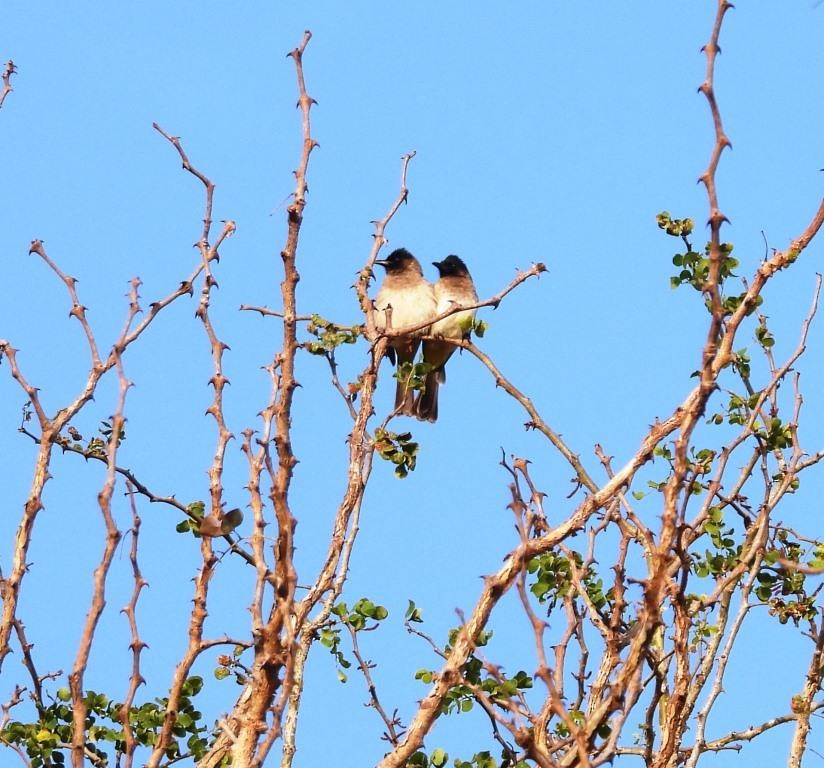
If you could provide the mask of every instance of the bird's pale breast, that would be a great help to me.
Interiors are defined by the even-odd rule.
[[[419,284],[411,287],[407,285],[402,288],[394,288],[385,284],[378,292],[375,299],[375,322],[378,329],[386,328],[386,321],[385,310],[388,305],[392,305],[392,328],[398,328],[418,324],[428,320],[435,314],[436,302],[432,287],[423,281]],[[430,331],[427,327],[416,332],[417,335],[425,335]]]

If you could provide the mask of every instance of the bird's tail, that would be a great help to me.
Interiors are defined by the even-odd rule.
[[[415,403],[415,414],[419,420],[435,422],[438,416],[438,394],[439,386],[442,380],[441,372],[436,370],[429,373],[425,379],[425,387],[419,394]]]
[[[414,390],[408,387],[400,380],[396,386],[395,409],[400,414],[408,416],[415,416],[415,395]]]

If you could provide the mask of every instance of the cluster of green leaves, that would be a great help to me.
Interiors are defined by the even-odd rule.
[[[327,355],[331,353],[339,346],[343,344],[354,344],[362,333],[362,328],[358,326],[339,326],[317,315],[312,315],[311,320],[307,327],[307,331],[318,340],[307,342],[303,345],[311,354],[320,355]]]
[[[653,456],[662,458],[670,465],[670,469],[673,470],[673,456],[671,448],[665,445],[657,445],[653,452]],[[657,491],[663,492],[667,484],[667,479],[661,481],[651,480],[647,481],[647,485]],[[636,492],[632,495],[639,500],[645,495],[641,492]]]
[[[767,450],[781,450],[792,447],[793,441],[793,425],[784,422],[775,415],[765,420],[753,419],[753,432]],[[744,426],[750,422],[761,397],[760,391],[747,396],[741,396],[735,393],[731,393],[726,410],[722,413],[714,413],[709,422],[715,424],[721,424],[726,420],[729,424]]]
[[[406,389],[416,390],[416,391],[425,389],[425,380],[427,375],[432,371],[433,367],[431,364],[424,362],[422,359],[417,362],[404,362],[399,364],[393,375]]]
[[[725,315],[730,315],[734,313],[745,299],[746,294],[743,292],[740,294],[724,297],[722,303]],[[758,294],[748,307],[745,313],[746,317],[752,315],[758,308],[762,306],[764,300],[762,296]],[[732,249],[732,245],[726,244],[722,244],[722,248],[727,245]],[[731,259],[734,264],[738,264],[737,260]]]
[[[758,326],[755,330],[755,337],[760,346],[766,351],[770,350],[775,345],[775,339],[769,330],[766,323],[766,318],[760,317]]]
[[[450,756],[442,748],[437,748],[429,755],[422,751],[418,751],[411,756],[407,763],[407,768],[444,768]]]
[[[56,441],[65,450],[69,449],[90,456],[101,457],[105,456],[107,445],[113,433],[113,426],[110,420],[102,420],[98,429],[98,434],[84,442],[84,437],[73,425],[67,428],[69,436],[60,435]],[[125,425],[120,429],[117,439],[118,446],[126,437]]]
[[[187,511],[192,516],[181,521],[176,525],[175,530],[179,533],[186,533],[190,532],[199,537],[199,527],[205,515],[205,504],[202,500],[187,505]]]
[[[376,430],[374,440],[375,448],[381,457],[395,465],[394,473],[399,478],[405,478],[410,471],[414,471],[419,450],[419,444],[413,441],[411,432],[396,433],[380,428]]]
[[[389,612],[384,606],[376,604],[368,598],[361,598],[350,609],[345,602],[339,602],[332,608],[332,614],[338,617],[340,623],[358,632],[375,628],[368,625],[368,621],[381,622],[389,616]],[[346,657],[341,649],[341,627],[333,623],[320,630],[319,637],[321,644],[328,648],[336,661],[338,680],[344,684],[349,679],[344,671],[353,665]]]
[[[502,704],[511,699],[519,691],[533,688],[533,679],[522,669],[510,678],[498,670],[494,675],[485,670],[482,660],[473,654],[461,668],[462,683],[450,687],[441,706],[442,713],[447,714],[468,712],[473,709],[476,698],[476,691],[481,690],[491,701]],[[435,671],[419,668],[414,677],[427,685],[434,681]],[[463,629],[457,628],[450,630],[448,643],[445,649],[445,656],[450,653]],[[486,646],[493,635],[492,631],[481,631],[475,641],[477,647]]]
[[[484,672],[482,661],[473,655],[462,668],[463,679],[467,682],[450,687],[441,706],[442,714],[464,713],[473,710],[476,698],[476,689],[482,691],[492,701],[503,705],[520,691],[533,688],[533,680],[525,671],[520,670],[511,678],[500,672],[494,676]],[[426,670],[419,670],[414,677],[428,684],[433,680],[433,673]]]
[[[481,660],[473,654],[461,669],[462,683],[451,688],[446,697],[442,709],[444,714],[466,712],[474,709],[476,690],[481,690],[492,701],[503,705],[519,692],[533,687],[533,679],[522,669],[511,678],[497,671],[494,676],[486,671]],[[347,677],[343,670],[353,666],[341,650],[342,624],[357,632],[370,630],[376,627],[369,622],[381,622],[389,616],[388,610],[367,598],[361,598],[349,608],[345,602],[336,603],[331,612],[340,623],[330,623],[319,632],[320,643],[328,648],[337,661],[339,681],[346,682]],[[527,768],[525,763],[514,763],[504,754],[499,762],[487,752],[479,752],[468,761],[455,758],[453,765],[457,768]],[[447,764],[449,755],[441,749],[435,749],[430,755],[419,750],[406,765],[439,768]],[[413,600],[409,600],[404,619],[410,623],[423,623],[422,611]],[[426,684],[431,684],[437,674],[433,670],[419,669],[414,677]],[[462,628],[452,628],[444,652],[448,656],[459,638]],[[493,635],[492,630],[483,630],[475,639],[475,646],[480,647],[487,646]],[[236,656],[243,652],[243,648],[236,648]],[[228,662],[228,657],[222,657],[221,663]]]
[[[489,751],[483,751],[475,754],[470,760],[454,759],[453,764],[454,768],[527,768],[527,763],[523,762],[514,763],[505,753],[500,760],[496,760]],[[424,751],[419,751],[412,755],[406,765],[410,768],[443,768],[449,760],[449,754],[437,747],[429,756]]]
[[[702,555],[699,551],[693,552],[692,559],[692,568],[696,575],[702,578],[711,577],[717,578],[731,571],[739,562],[743,546],[735,541],[734,534],[734,529],[725,524],[723,510],[717,506],[712,506],[708,511],[708,515],[703,525],[703,531],[709,535],[713,549],[707,548]]]
[[[453,628],[449,630],[447,644],[444,650],[447,655],[451,652],[463,631],[463,628]],[[495,633],[491,630],[481,630],[475,638],[475,647],[483,647],[487,645]]]
[[[706,290],[710,272],[710,260],[711,244],[707,243],[702,254],[694,250],[689,238],[694,228],[694,221],[690,218],[681,219],[673,218],[664,210],[656,216],[659,227],[671,236],[680,238],[686,246],[685,253],[676,253],[672,259],[673,265],[679,268],[678,273],[670,277],[670,283],[673,288],[686,284],[701,292]],[[720,243],[720,259],[718,279],[720,289],[728,278],[735,276],[733,271],[740,263],[731,255],[734,247],[731,243]],[[724,315],[733,314],[741,304],[747,294],[742,293],[721,298]],[[763,298],[759,295],[747,310],[749,316],[762,304]],[[710,308],[709,300],[705,305]]]
[[[568,714],[570,719],[575,726],[579,728],[585,725],[585,716],[583,712],[579,710],[570,710]],[[555,726],[555,731],[558,736],[562,738],[568,738],[571,734],[570,729],[565,722],[559,721]],[[608,723],[604,722],[596,729],[596,734],[601,738],[605,739],[609,737],[611,733],[611,728]]]
[[[238,645],[233,650],[232,655],[222,654],[218,657],[218,665],[214,671],[214,676],[219,680],[225,679],[234,673],[238,685],[242,685],[246,683],[250,670],[239,660],[246,649],[244,646]]]
[[[61,766],[66,764],[67,745],[71,743],[73,710],[70,705],[71,695],[68,689],[60,687],[50,704],[41,707],[36,721],[26,723],[19,721],[10,721],[0,734],[0,739],[3,743],[16,745],[25,751],[33,768],[50,765]],[[108,766],[111,757],[106,748],[114,748],[115,764],[120,764],[120,760],[126,749],[125,734],[121,720],[124,704],[110,701],[105,694],[88,691],[84,698],[88,711],[86,722],[86,751],[94,757],[95,766]],[[173,737],[166,751],[166,757],[173,761],[185,755],[180,740],[186,739],[185,753],[198,760],[207,752],[207,728],[201,725],[202,715],[195,707],[192,700],[203,688],[203,679],[194,675],[184,683],[176,720],[172,730]],[[155,746],[164,718],[169,699],[163,698],[132,707],[128,713],[128,720],[137,744],[148,747]]]
[[[341,627],[336,624],[331,624],[319,630],[319,639],[322,645],[328,649],[335,660],[338,679],[341,683],[347,682],[348,678],[344,670],[350,668],[352,664],[346,657],[341,649]]]
[[[109,420],[102,421],[98,431],[103,437],[106,443],[110,442],[113,432],[113,426]],[[117,436],[117,444],[119,445],[126,437],[125,426],[122,425]]]
[[[800,565],[806,558],[806,565],[815,569],[824,569],[824,543],[817,542],[813,545],[811,554],[784,529],[780,529],[776,535],[777,548],[769,550],[764,557],[763,566],[757,575],[758,585],[754,593],[760,600],[768,604],[770,613],[776,616],[782,625],[791,620],[797,627],[800,621],[811,621],[817,617],[816,597],[818,589],[809,594],[807,584],[807,575],[795,568],[782,565],[779,561],[784,560]]]
[[[656,216],[656,218],[659,228],[663,229],[667,234],[674,237],[687,238],[693,232],[694,226],[694,222],[692,218],[678,219],[673,219],[667,211],[663,211]]]
[[[571,564],[566,556],[554,551],[549,551],[529,561],[526,569],[535,579],[529,589],[541,603],[548,603],[550,612],[558,602],[574,590]],[[604,591],[604,583],[595,570],[590,566],[582,575],[581,579],[589,600],[598,611],[606,610],[613,599],[613,593],[611,589]],[[583,559],[579,553],[573,552],[573,560],[579,570],[583,564]]]
[[[718,626],[710,623],[705,616],[698,614],[692,618],[692,624],[693,634],[690,639],[689,650],[694,652],[699,645],[707,642],[710,638],[718,633]]]
[[[405,619],[407,622],[418,623],[423,623],[423,618],[422,611],[416,605],[414,601],[410,599],[408,602],[408,607],[405,613]]]
[[[756,434],[763,442],[768,450],[780,450],[792,447],[794,426],[790,424],[782,422],[780,418],[776,417],[770,417],[764,425],[756,422],[755,426],[756,430]]]
[[[529,561],[527,568],[528,572],[536,579],[529,589],[541,603],[549,601],[551,610],[559,600],[565,597],[569,592],[572,586],[571,567],[567,557],[553,551],[549,551]]]
[[[471,315],[460,319],[459,326],[464,335],[464,338],[468,338],[473,333],[479,338],[483,337],[489,325],[486,321],[475,319]]]
[[[663,229],[670,236],[681,238],[687,248],[686,253],[676,253],[672,260],[673,264],[680,269],[679,273],[671,277],[670,281],[673,289],[687,283],[699,291],[704,291],[708,280],[710,269],[710,245],[706,244],[703,255],[693,250],[689,240],[694,228],[694,222],[691,218],[679,219],[672,218],[668,212],[664,211],[656,216],[659,228]],[[719,282],[723,283],[728,277],[733,276],[733,271],[738,265],[738,261],[730,256],[733,249],[732,244],[722,243],[720,247],[721,251],[721,262],[719,272]],[[734,307],[729,309],[734,312]]]
[[[731,364],[735,371],[737,371],[743,381],[748,381],[751,373],[751,359],[749,354],[747,348],[743,348],[733,353]],[[715,423],[721,423],[720,421]]]
[[[697,495],[706,489],[699,478],[711,472],[716,453],[711,449],[704,448],[697,450],[692,446],[686,463],[688,472],[694,477],[688,490],[691,495]],[[654,448],[653,455],[662,459],[669,464],[671,470],[674,469],[674,460],[672,450],[668,445],[659,445]],[[647,485],[657,491],[663,492],[667,486],[668,478],[661,481],[651,480],[647,481]],[[636,490],[632,495],[635,499],[639,500],[643,498],[645,494]]]
[[[755,408],[761,396],[761,392],[756,392],[746,397],[743,397],[735,393],[731,393],[729,399],[726,409],[722,412],[714,413],[708,422],[719,425],[726,421],[731,425],[745,426],[749,421],[753,408]]]
[[[706,448],[696,450],[691,446],[690,453],[690,458],[688,461],[688,471],[699,476],[708,474],[711,472],[716,453],[714,450]]]
[[[365,629],[369,620],[380,622],[388,617],[388,611],[384,606],[376,604],[368,598],[360,598],[349,610],[345,602],[340,602],[333,607],[332,613],[338,616],[343,622],[357,631]]]
[[[500,762],[496,761],[492,756],[489,751],[483,751],[475,754],[471,759],[467,761],[457,758],[454,761],[455,768],[527,768],[528,763],[520,761],[516,763],[511,760],[508,754],[504,753]]]

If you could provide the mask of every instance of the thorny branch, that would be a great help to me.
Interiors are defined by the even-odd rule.
[[[289,696],[284,727],[284,740],[281,768],[290,768],[296,749],[297,724],[304,678],[304,669],[310,648],[320,628],[328,619],[334,605],[341,593],[348,572],[349,562],[358,532],[362,500],[372,469],[373,447],[367,431],[367,425],[373,409],[373,398],[377,383],[379,362],[385,350],[386,341],[379,341],[361,377],[360,397],[353,428],[348,440],[349,454],[346,489],[335,516],[330,544],[322,567],[297,609],[297,623],[301,628],[294,666],[294,685]],[[402,157],[401,183],[399,195],[383,219],[376,222],[372,249],[366,267],[362,269],[355,287],[359,303],[365,315],[367,325],[372,322],[371,304],[367,294],[371,273],[371,266],[385,241],[384,234],[387,226],[407,197],[406,174],[413,152]],[[320,604],[318,612],[310,618],[310,613]]]
[[[402,731],[402,726],[397,717],[396,711],[391,718],[380,702],[376,686],[371,671],[375,665],[371,662],[365,659],[361,653],[358,638],[358,632],[347,620],[344,624],[349,632],[352,645],[353,654],[358,662],[358,668],[365,680],[370,699],[368,706],[375,709],[386,727],[384,737],[391,745],[397,745],[399,735]]]
[[[137,689],[146,682],[141,672],[140,662],[141,654],[146,645],[140,636],[137,623],[136,608],[142,589],[148,585],[142,575],[138,561],[138,547],[141,519],[138,513],[132,485],[127,482],[127,489],[132,516],[131,540],[129,557],[132,569],[133,589],[128,603],[121,611],[127,615],[130,632],[130,648],[132,655],[132,666],[127,693],[119,714],[119,719],[123,726],[125,747],[125,768],[131,768],[138,743],[131,725],[130,713]]]
[[[12,558],[12,568],[8,576],[0,580],[0,596],[3,600],[3,609],[0,621],[0,669],[10,650],[9,640],[15,619],[21,586],[27,567],[27,556],[36,519],[43,508],[43,495],[50,476],[49,470],[53,449],[61,440],[60,433],[93,397],[101,380],[117,363],[127,348],[139,338],[161,311],[182,296],[191,293],[192,282],[202,270],[202,264],[174,291],[161,300],[152,304],[150,310],[141,321],[126,327],[104,360],[98,356],[97,347],[75,288],[76,280],[60,271],[48,256],[41,240],[33,240],[29,251],[40,256],[66,285],[72,303],[71,316],[78,320],[86,333],[93,364],[83,388],[73,401],[49,417],[42,406],[38,388],[28,381],[17,362],[16,351],[8,340],[0,339],[0,358],[8,361],[11,375],[25,393],[37,418],[40,431],[37,457],[30,489],[17,530]],[[131,307],[136,306],[139,279],[132,280]],[[130,311],[130,318],[136,320],[137,311]]]
[[[171,143],[181,158],[182,167],[202,183],[205,197],[202,232],[196,246],[200,254],[203,278],[196,316],[201,322],[208,340],[212,359],[213,373],[209,381],[213,388],[214,397],[206,412],[215,420],[217,431],[217,442],[214,455],[208,471],[210,494],[210,511],[201,524],[201,566],[194,580],[193,608],[190,616],[187,647],[174,672],[162,726],[147,766],[157,768],[164,757],[171,740],[177,718],[179,702],[193,666],[201,653],[214,643],[204,638],[204,626],[207,613],[209,588],[218,560],[213,550],[212,531],[220,532],[223,515],[223,491],[222,482],[225,452],[232,435],[226,425],[223,410],[223,393],[228,380],[223,372],[223,353],[228,347],[217,336],[209,314],[212,287],[217,284],[212,272],[212,264],[219,260],[219,249],[223,242],[235,232],[235,224],[229,220],[223,222],[223,227],[214,244],[210,243],[215,185],[210,179],[191,164],[178,137],[171,136],[154,122],[153,127]]]
[[[11,76],[17,72],[16,66],[10,58],[6,63],[2,73],[2,89],[0,89],[0,108],[2,108],[4,102],[9,93],[13,90],[11,83]]]
[[[105,606],[106,584],[109,571],[121,534],[116,525],[112,511],[112,497],[116,480],[115,466],[117,453],[125,423],[124,413],[126,394],[130,385],[124,374],[122,361],[117,354],[116,362],[119,390],[116,410],[111,419],[111,431],[106,449],[107,461],[107,472],[104,484],[98,495],[98,501],[105,528],[105,545],[100,561],[93,574],[93,593],[74,663],[69,679],[73,713],[73,735],[71,747],[72,764],[76,768],[84,768],[86,755],[86,723],[88,708],[85,696],[84,679],[97,626]],[[126,329],[131,324],[136,308],[136,302],[132,302]]]
[[[796,372],[794,407],[783,443],[772,440],[766,426],[781,419],[780,388],[805,350],[807,333],[817,309],[820,281],[796,351],[779,367],[765,346],[770,381],[759,390],[735,353],[737,335],[772,277],[796,261],[824,224],[824,200],[805,230],[786,249],[765,256],[733,310],[724,307],[722,225],[727,221],[720,207],[715,175],[728,141],[713,85],[721,28],[731,3],[718,0],[700,91],[708,102],[716,140],[701,180],[707,192],[709,212],[709,272],[701,288],[710,313],[697,384],[666,418],[652,424],[635,452],[616,469],[599,444],[594,448],[602,474],[593,473],[485,352],[469,341],[459,341],[528,414],[527,427],[541,433],[572,469],[579,496],[567,516],[553,506],[549,515],[524,458],[505,462],[518,540],[497,571],[485,577],[478,600],[445,649],[407,621],[407,629],[429,643],[442,666],[403,730],[399,716],[385,711],[351,625],[354,652],[392,749],[378,765],[404,768],[425,743],[457,685],[468,689],[487,717],[493,736],[511,764],[522,761],[545,768],[604,765],[619,755],[639,755],[649,768],[693,767],[704,753],[734,748],[776,726],[795,721],[789,764],[800,766],[824,673],[824,615],[807,618],[814,647],[801,692],[791,700],[791,713],[711,740],[708,725],[744,620],[755,606],[773,603],[752,595],[772,574],[819,575],[823,569],[805,565],[779,548],[784,527],[772,520],[777,503],[796,489],[799,473],[824,459],[824,450],[806,454],[799,442],[800,385]],[[105,526],[105,546],[94,575],[91,603],[70,677],[74,732],[69,748],[74,766],[100,760],[87,746],[84,677],[105,598],[106,577],[120,535],[111,508],[117,476],[126,478],[132,515],[130,559],[134,587],[127,607],[132,665],[127,694],[119,714],[124,730],[126,767],[133,764],[138,741],[128,717],[142,678],[136,608],[144,582],[136,559],[140,524],[134,493],[192,516],[190,509],[171,497],[158,497],[116,462],[128,384],[123,371],[123,354],[165,307],[194,288],[202,272],[197,313],[211,350],[213,398],[208,410],[217,428],[216,447],[209,469],[210,506],[200,526],[201,564],[195,579],[188,643],[174,673],[162,725],[147,766],[160,767],[172,742],[183,686],[203,651],[229,641],[254,653],[234,708],[221,720],[201,766],[262,766],[275,741],[282,739],[281,768],[292,767],[307,658],[344,588],[375,449],[368,430],[380,363],[390,339],[431,324],[376,332],[369,293],[373,265],[386,240],[386,227],[408,198],[407,173],[414,151],[402,157],[400,191],[384,218],[376,221],[372,248],[354,286],[370,348],[356,399],[346,397],[330,356],[333,384],[347,401],[353,422],[349,437],[346,487],[334,516],[327,555],[300,599],[294,560],[296,518],[289,497],[297,459],[292,446],[292,406],[296,387],[297,324],[313,317],[297,313],[298,247],[306,202],[309,159],[315,146],[302,60],[311,35],[289,54],[295,65],[303,141],[283,250],[282,310],[241,306],[282,320],[282,345],[266,368],[272,389],[257,430],[244,429],[241,449],[249,465],[247,490],[253,521],[248,550],[225,528],[223,465],[232,435],[224,416],[224,344],[209,315],[220,247],[236,228],[230,219],[210,244],[215,184],[191,163],[179,138],[153,126],[176,150],[184,169],[204,185],[205,199],[196,270],[138,322],[140,280],[132,281],[129,318],[110,352],[102,355],[71,276],[63,274],[37,239],[30,248],[67,287],[73,316],[85,333],[92,371],[77,398],[53,416],[47,415],[36,386],[27,381],[10,342],[0,340],[0,356],[31,403],[40,434],[21,428],[39,449],[33,481],[18,528],[10,576],[1,579],[0,666],[15,629],[37,708],[43,709],[42,688],[17,610],[33,527],[40,511],[54,446],[106,463],[107,475],[98,499]],[[493,695],[468,676],[468,666],[496,608],[513,586],[530,628],[540,692]],[[204,637],[210,583],[220,562],[212,547],[220,534],[255,571],[250,609],[252,642]],[[745,418],[720,450],[701,455],[695,438],[722,375],[738,373],[747,393]],[[91,400],[103,375],[114,368],[122,386],[105,453],[88,449],[62,434],[82,407]],[[627,496],[643,470],[658,458],[665,465],[666,479],[656,482],[651,524]],[[546,268],[536,263],[490,299],[441,313],[436,320],[462,310],[497,306],[511,290]],[[624,726],[638,706],[644,706],[641,744],[630,747],[619,743]],[[482,672],[499,685],[508,683],[503,668],[485,659]],[[19,686],[2,710],[1,732],[25,690]],[[553,582],[542,593],[534,574],[554,563]],[[8,94],[14,66],[10,60],[3,73],[0,107]],[[712,542],[722,565],[700,554],[699,540]],[[600,577],[608,548],[613,565],[608,588]],[[275,537],[266,537],[268,502],[274,513]],[[739,548],[732,558],[724,540],[734,534]],[[574,547],[573,536],[586,533],[583,554]],[[732,455],[741,449],[744,464],[734,473]],[[726,532],[724,513],[733,512],[738,522]]]
[[[174,496],[161,496],[155,493],[142,482],[132,470],[116,465],[115,472],[126,480],[128,486],[132,488],[134,492],[145,497],[150,503],[166,505],[182,513],[198,526],[202,524],[202,518],[193,512],[188,505],[181,502]],[[73,439],[60,434],[56,439],[56,443],[64,453],[71,453],[81,456],[86,460],[92,460],[106,464],[106,457],[97,444],[92,444],[85,446]],[[231,533],[226,533],[221,536],[229,546],[230,551],[244,559],[249,565],[254,565],[255,561],[250,553],[241,546],[240,539]],[[37,445],[41,442],[39,437],[21,425],[17,431],[29,438]],[[69,430],[71,435],[71,426]]]
[[[623,712],[613,721],[613,727],[622,723],[643,688],[640,672],[651,643],[654,650],[662,621],[661,606],[667,600],[675,613],[673,655],[650,657],[654,670],[666,658],[673,673],[672,685],[652,699],[662,711],[661,729],[655,751],[647,750],[648,765],[666,767],[677,758],[690,711],[707,675],[697,684],[689,663],[691,652],[688,636],[693,620],[683,599],[689,565],[681,553],[704,532],[701,527],[689,529],[690,537],[682,541],[683,509],[695,480],[688,482],[693,465],[688,456],[692,436],[721,373],[731,364],[736,333],[770,277],[796,260],[818,231],[824,219],[824,202],[805,231],[784,251],[776,252],[759,267],[737,309],[726,319],[722,305],[720,278],[722,254],[720,231],[725,218],[719,209],[715,176],[722,151],[730,143],[723,129],[713,86],[715,60],[722,21],[731,4],[720,1],[711,39],[704,49],[707,56],[707,76],[701,88],[709,103],[717,135],[709,165],[701,179],[707,188],[710,208],[710,271],[703,290],[709,298],[710,319],[699,384],[665,420],[656,423],[645,436],[639,450],[601,486],[595,483],[575,455],[539,416],[532,402],[506,379],[488,357],[469,342],[460,343],[489,368],[497,384],[522,404],[531,417],[529,425],[541,431],[574,468],[579,483],[591,493],[563,523],[520,544],[508,556],[502,569],[485,579],[483,591],[429,692],[410,721],[406,736],[379,764],[381,768],[401,768],[421,746],[441,711],[446,695],[461,678],[463,669],[498,600],[513,586],[521,583],[530,561],[557,548],[615,500],[627,508],[625,493],[641,468],[652,459],[656,448],[669,436],[677,432],[672,470],[663,492],[663,526],[654,540],[647,532],[638,540],[644,550],[648,568],[634,633],[630,633],[626,656],[601,667],[604,677],[589,688],[588,718],[583,725],[569,728],[575,742],[559,762],[542,749],[540,759],[534,737],[524,746],[525,754],[543,765],[588,765],[595,746],[594,737],[613,712]],[[760,522],[751,529],[750,556],[720,584],[718,597],[730,595],[748,568],[752,585],[763,553],[765,526],[770,511],[790,487],[801,456],[797,453],[774,490],[768,476],[767,502]],[[574,580],[576,593],[587,606],[589,618],[602,627],[607,657],[614,652],[611,637],[588,594],[580,570]],[[609,761],[617,748],[617,733],[607,743],[594,764]],[[580,632],[580,614],[572,612],[567,638]],[[541,624],[528,611],[542,658]],[[636,536],[644,531],[630,521],[620,524],[626,535]],[[789,372],[789,363],[773,381],[773,386]],[[701,716],[704,721],[712,705],[712,696]],[[655,675],[651,680],[658,685],[667,678]],[[728,636],[728,653],[736,631]],[[719,671],[715,684],[719,686],[724,672]],[[715,655],[711,650],[704,658],[710,662]],[[741,598],[746,610],[746,587]],[[818,691],[819,679],[810,686]]]
[[[308,187],[307,177],[310,155],[317,144],[311,134],[310,111],[314,101],[307,92],[303,70],[303,55],[312,35],[307,30],[300,45],[289,54],[295,63],[303,137],[302,153],[295,175],[296,185],[293,199],[287,210],[287,239],[281,254],[285,276],[281,284],[283,331],[282,346],[269,369],[273,382],[273,398],[262,414],[265,439],[258,439],[259,451],[252,448],[252,431],[244,432],[244,451],[250,464],[250,488],[255,525],[253,548],[257,577],[252,612],[256,635],[255,656],[248,682],[222,732],[202,764],[217,765],[229,751],[235,764],[260,766],[281,732],[280,714],[296,687],[293,668],[295,663],[294,642],[298,630],[295,618],[294,597],[297,579],[293,561],[295,520],[289,504],[289,491],[296,460],[291,447],[291,417],[293,394],[298,384],[295,374],[295,359],[298,348],[297,333],[296,287],[300,278],[297,268],[297,249]],[[264,469],[271,480],[270,498],[274,509],[277,528],[274,550],[274,568],[271,572],[265,562],[262,532],[264,521],[260,482]],[[263,590],[268,583],[273,587],[273,604],[267,618],[261,612]],[[274,443],[277,455],[276,464],[269,453],[269,443]]]

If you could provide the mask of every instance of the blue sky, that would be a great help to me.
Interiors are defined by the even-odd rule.
[[[704,335],[704,312],[696,295],[668,287],[674,242],[658,232],[656,212],[707,219],[706,196],[696,180],[706,165],[713,137],[706,102],[696,92],[706,65],[699,49],[708,38],[715,9],[712,2],[558,3],[240,3],[22,3],[4,3],[0,59],[13,58],[20,70],[0,115],[0,264],[0,337],[12,340],[24,370],[52,410],[61,407],[86,377],[87,361],[79,328],[69,320],[66,291],[27,250],[31,238],[42,238],[53,260],[74,277],[104,347],[123,324],[128,279],[140,275],[144,305],[169,292],[194,266],[203,195],[151,122],[180,137],[193,163],[216,183],[215,219],[235,219],[238,233],[223,248],[212,315],[229,345],[227,415],[235,435],[254,423],[269,390],[264,373],[280,333],[275,321],[236,311],[241,303],[277,306],[285,212],[300,144],[293,66],[285,55],[312,29],[305,67],[318,150],[312,157],[301,249],[299,309],[345,323],[360,322],[352,284],[371,247],[372,226],[396,197],[401,155],[416,150],[409,172],[410,199],[389,227],[390,246],[410,248],[425,264],[456,252],[467,262],[482,297],[494,295],[522,268],[542,260],[550,269],[483,316],[491,326],[481,345],[596,473],[595,441],[620,462],[631,454],[648,424],[669,412],[689,389]],[[549,517],[567,512],[570,469],[539,437],[522,429],[526,417],[470,356],[453,358],[437,425],[411,425],[422,446],[417,471],[403,483],[376,466],[346,599],[367,595],[388,607],[395,622],[369,640],[391,706],[407,716],[423,690],[409,671],[436,663],[399,625],[408,597],[418,601],[435,636],[457,623],[455,609],[471,607],[480,581],[515,543],[500,452],[532,458],[536,481],[549,495]],[[805,227],[821,197],[824,8],[794,2],[745,4],[727,15],[715,84],[733,151],[724,155],[718,176],[720,201],[745,276],[770,248],[782,248]],[[153,489],[188,501],[204,498],[215,434],[203,412],[210,401],[208,349],[190,300],[172,307],[127,358],[129,427],[121,458]],[[21,611],[42,655],[43,671],[69,667],[101,539],[95,497],[103,472],[68,455],[55,462]],[[324,361],[306,356],[299,361],[295,436],[299,563],[308,577],[319,560],[341,490],[348,417],[329,384]],[[151,648],[144,655],[150,695],[159,695],[180,652],[197,552],[192,540],[177,535],[169,511],[144,505],[144,574],[152,585],[138,610]],[[317,648],[296,766],[316,765],[327,746],[310,736],[322,726],[329,737],[362,734],[365,753],[346,750],[354,767],[380,756],[379,725],[358,678],[340,687],[330,661]],[[0,377],[2,439],[0,541],[10,542],[29,481],[33,447],[15,433],[24,399],[3,366]],[[765,293],[779,356],[794,349],[824,252],[819,242]],[[130,588],[126,553],[121,554],[88,685],[125,689],[128,662],[126,621],[117,612]],[[209,631],[241,634],[247,622],[248,574],[227,559],[216,584]],[[736,661],[738,692],[725,710],[735,728],[760,719],[754,687],[771,674],[751,645]],[[810,451],[820,447],[823,336],[815,326],[801,366]],[[530,663],[523,619],[504,605],[497,648]],[[436,731],[430,743],[466,757],[481,746],[469,721]],[[244,505],[245,466],[237,442],[230,450],[225,486],[229,504]],[[89,435],[113,409],[115,390],[108,385],[76,426]],[[342,376],[354,376],[365,360],[365,346],[341,354]],[[813,496],[797,500],[798,525],[814,513]],[[773,738],[769,761],[782,760],[786,748]],[[378,395],[383,409],[391,405],[392,381]],[[225,692],[210,704],[219,715]],[[177,647],[162,640],[177,629]]]

